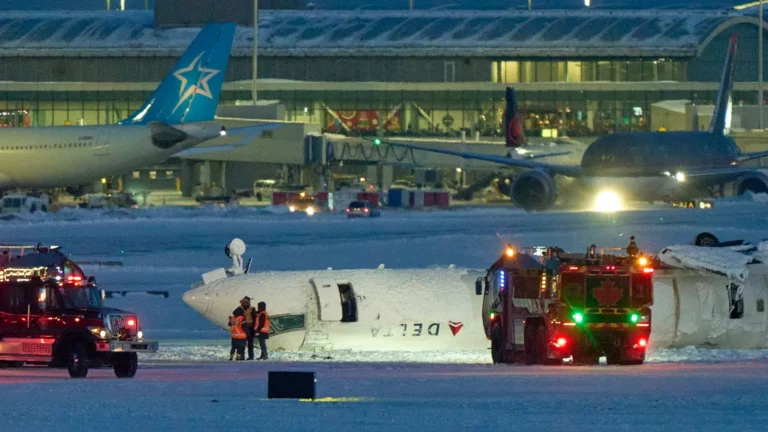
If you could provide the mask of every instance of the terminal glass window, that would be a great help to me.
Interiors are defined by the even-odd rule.
[[[583,71],[582,62],[569,61],[567,64],[567,77],[566,82],[582,82]]]
[[[492,63],[492,81],[498,83],[516,83],[520,82],[520,62],[516,61],[499,61]]]

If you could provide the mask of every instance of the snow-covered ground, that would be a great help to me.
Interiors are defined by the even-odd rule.
[[[204,271],[229,264],[222,249],[233,236],[245,239],[256,270],[374,268],[383,262],[389,269],[455,265],[470,268],[484,268],[496,259],[506,241],[521,245],[558,245],[567,249],[583,249],[589,244],[624,246],[633,234],[643,248],[655,251],[670,244],[690,242],[700,231],[710,231],[724,239],[768,237],[768,203],[737,200],[719,203],[712,211],[648,209],[611,215],[569,212],[532,214],[505,208],[473,208],[436,212],[385,212],[379,220],[347,220],[340,215],[296,216],[275,208],[205,209],[161,208],[143,211],[101,211],[66,210],[59,214],[26,216],[0,222],[0,241],[7,243],[57,243],[79,261],[123,261],[122,267],[88,266],[104,288],[112,290],[168,290],[171,297],[129,296],[108,301],[110,305],[139,312],[148,337],[161,339],[161,352],[144,358],[135,380],[116,380],[111,370],[92,370],[87,381],[69,379],[65,371],[44,368],[0,369],[0,430],[108,430],[112,431],[217,430],[258,427],[281,431],[399,430],[403,431],[504,430],[547,431],[763,431],[768,423],[768,351],[686,349],[649,351],[648,363],[640,367],[529,367],[487,364],[490,356],[485,352],[357,353],[353,352],[309,353],[274,352],[269,362],[225,362],[229,336],[182,304],[181,295]],[[266,400],[267,372],[277,370],[314,371],[317,375],[317,396],[326,399],[314,402]]]
[[[204,431],[262,429],[277,431],[477,431],[481,430],[562,431],[670,431],[725,432],[764,431],[768,420],[768,368],[759,360],[728,363],[702,364],[652,364],[639,367],[533,367],[498,365],[369,364],[351,363],[252,363],[144,365],[134,380],[116,381],[109,371],[93,371],[87,380],[70,380],[62,370],[0,370],[0,416],[3,430],[98,431]],[[317,401],[267,400],[267,372],[274,371],[308,371],[316,373]]]
[[[485,268],[495,260],[507,241],[520,246],[557,245],[569,250],[581,250],[593,242],[601,246],[625,246],[630,235],[635,235],[641,247],[655,252],[670,244],[690,243],[700,231],[709,231],[724,239],[756,239],[768,237],[768,202],[735,199],[718,203],[709,211],[650,207],[642,210],[612,214],[561,212],[533,214],[505,207],[455,209],[431,212],[385,211],[380,219],[348,220],[341,215],[321,214],[311,217],[301,214],[288,214],[280,207],[221,209],[156,208],[147,210],[122,210],[94,211],[66,209],[57,214],[24,215],[0,222],[0,241],[7,243],[58,243],[78,261],[123,261],[121,267],[89,266],[85,270],[95,275],[103,288],[116,291],[165,290],[170,292],[170,298],[136,295],[108,300],[109,305],[139,312],[146,335],[164,342],[157,359],[191,359],[222,358],[223,354],[213,347],[227,342],[228,335],[199,316],[181,301],[181,295],[207,270],[230,265],[222,249],[234,237],[241,237],[248,245],[246,256],[254,259],[254,270],[278,270],[374,268],[383,263],[389,268],[417,268],[454,265],[469,268]],[[466,363],[486,362],[486,355],[469,353],[459,357],[446,354],[442,360]],[[395,356],[391,361],[419,361]],[[683,354],[674,354],[695,360],[699,357]]]

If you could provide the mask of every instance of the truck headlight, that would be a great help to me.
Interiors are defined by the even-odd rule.
[[[142,340],[144,335],[143,332],[144,331],[139,330],[137,334],[138,339],[141,340]]]
[[[99,327],[88,327],[88,328],[93,334],[101,339],[108,339],[110,336],[110,332],[107,330],[103,328]]]

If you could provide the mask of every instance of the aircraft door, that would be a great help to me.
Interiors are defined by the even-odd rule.
[[[103,157],[109,156],[110,133],[105,130],[101,132],[95,136],[94,145],[94,153],[96,156]]]
[[[342,321],[343,315],[340,295],[339,294],[339,289],[336,282],[332,281],[316,279],[310,279],[310,282],[315,292],[318,304],[319,321]]]

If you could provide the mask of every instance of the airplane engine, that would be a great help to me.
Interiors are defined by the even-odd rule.
[[[756,171],[748,174],[742,177],[738,180],[736,190],[738,195],[744,194],[747,192],[751,192],[756,194],[761,193],[768,193],[768,171]]]
[[[547,210],[555,204],[557,197],[557,185],[554,178],[549,173],[539,170],[532,170],[518,176],[513,182],[510,195],[514,203],[527,211],[538,211]]]

